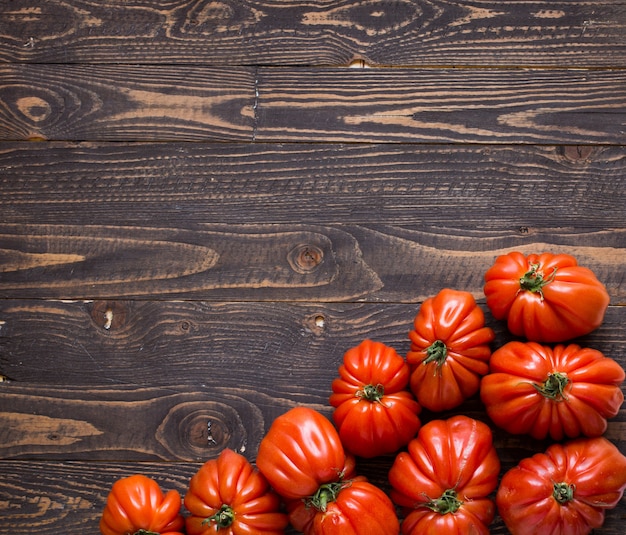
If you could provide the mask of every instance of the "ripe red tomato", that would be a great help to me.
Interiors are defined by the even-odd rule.
[[[285,499],[301,499],[311,497],[321,485],[340,481],[354,475],[354,458],[345,452],[338,433],[330,420],[314,409],[302,406],[294,408],[276,418],[267,433],[261,441],[256,460],[257,466],[277,493]]]
[[[625,372],[618,363],[594,349],[581,347],[575,344],[558,345],[553,348],[535,343],[514,341],[506,344],[493,353],[490,363],[490,373],[482,378],[480,394],[487,413],[496,425],[513,434],[529,434],[535,438],[542,439],[549,436],[558,441],[566,437],[573,438],[580,435],[601,436],[607,428],[607,419],[617,415],[624,400],[620,386],[625,378]]]
[[[485,326],[484,315],[469,292],[443,289],[435,296],[424,301],[414,320],[414,328],[409,334],[411,345],[407,357],[407,361],[411,367],[410,387],[421,406],[433,411],[442,411],[456,407],[479,390],[481,376],[488,372],[488,361],[491,354],[489,344],[494,338],[493,330]]]
[[[100,521],[100,532],[104,535],[124,535],[142,533],[149,535],[182,535],[181,531],[184,526],[184,519],[180,513],[181,505],[180,493],[172,489],[164,495],[156,481],[145,476],[138,474],[117,480],[113,485]]]
[[[590,269],[579,266],[576,259],[570,255],[548,253],[525,255],[520,252],[512,252],[498,257],[493,266],[486,271],[484,291],[487,305],[496,319],[501,320],[506,319],[508,328],[512,334],[534,341],[551,343],[562,342],[587,334],[601,325],[610,299],[605,287]]]
[[[192,514],[185,519],[187,535],[207,535],[218,532],[224,535],[263,534],[272,535],[283,535],[288,522],[287,514],[280,512],[281,501],[277,494],[273,492],[264,476],[254,468],[246,458],[230,449],[224,449],[218,458],[206,461],[191,479],[189,487],[184,499],[185,508]]]
[[[606,510],[614,508],[621,499],[626,486],[626,459],[614,445],[604,437],[576,439],[562,444],[552,444],[546,451],[522,460],[518,465],[505,473],[496,495],[498,511],[512,535],[586,535],[603,524]]]
[[[329,399],[331,406],[336,408],[333,414],[333,419],[338,429],[344,447],[354,455],[369,458],[395,452],[408,443],[416,434],[420,426],[418,415],[421,409],[414,397],[407,389],[409,381],[410,372],[408,364],[394,349],[382,343],[366,340],[359,345],[348,350],[344,355],[343,363],[339,368],[339,377],[334,380],[331,385],[333,393]]]
[[[402,452],[397,455],[389,472],[389,480],[392,486],[391,499],[404,510],[406,516],[402,524],[402,534],[407,535],[439,534],[452,535],[489,535],[488,527],[495,515],[495,505],[489,496],[497,487],[500,463],[492,438],[491,430],[486,424],[463,415],[459,415],[446,420],[433,420],[422,426],[416,438],[408,444],[408,452]]]
[[[370,483],[361,475],[350,480],[322,486],[314,496],[307,500],[292,500],[287,503],[290,523],[295,529],[308,535],[398,535],[400,528],[394,505],[389,498],[381,489]]]

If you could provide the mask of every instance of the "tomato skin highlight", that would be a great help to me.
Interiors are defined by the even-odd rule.
[[[409,332],[410,346],[406,359],[411,369],[410,388],[421,407],[437,412],[454,408],[479,391],[481,377],[488,372],[488,361],[491,355],[490,343],[494,340],[495,335],[492,329],[485,326],[485,316],[470,292],[443,289],[435,296],[424,301],[414,319],[414,328]]]
[[[591,332],[601,325],[610,300],[607,290],[590,269],[578,265],[577,261],[572,255],[548,253],[526,255],[520,252],[511,252],[498,257],[485,274],[484,291],[487,305],[497,320],[506,320],[508,329],[512,334],[534,341],[548,343],[564,342]]]
[[[290,410],[276,418],[261,441],[257,455],[256,464],[258,468],[278,494],[285,499],[302,499],[313,495],[322,484],[339,481],[354,475],[354,458],[345,452],[338,433],[331,421],[318,411],[304,406],[300,406]]]
[[[230,449],[224,449],[218,458],[205,462],[191,479],[184,501],[185,506],[191,515],[185,519],[187,535],[208,535],[217,531],[224,535],[246,535],[250,534],[283,535],[288,522],[287,514],[280,512],[281,501],[278,495],[272,491],[267,480],[245,457]]]
[[[400,527],[395,508],[389,497],[379,488],[368,482],[361,475],[349,480],[345,481],[335,500],[329,503],[323,512],[301,500],[287,502],[287,507],[291,525],[297,530],[307,535],[385,535],[399,535]]]
[[[557,440],[585,435],[589,437],[600,436],[607,430],[607,419],[617,415],[625,399],[620,386],[625,378],[625,372],[617,362],[594,349],[581,347],[575,344],[546,346],[533,342],[512,341],[494,351],[490,361],[490,373],[482,378],[480,396],[488,415],[497,426],[513,434],[527,434],[537,439],[551,438]]]
[[[402,526],[402,535],[443,534],[489,534],[488,527],[495,515],[495,505],[489,495],[496,489],[500,470],[500,461],[492,440],[491,430],[486,424],[463,415],[458,415],[445,420],[433,420],[422,426],[416,438],[408,443],[408,451],[397,454],[389,473],[389,481],[392,487],[390,494],[392,501],[403,509],[405,516]]]
[[[99,527],[102,535],[123,535],[139,533],[162,535],[182,535],[182,530],[184,526],[184,519],[180,512],[182,502],[179,493],[173,489],[164,494],[156,481],[143,475],[136,474],[131,476],[117,480],[113,485],[107,498],[107,502],[100,521]]]
[[[614,508],[620,501],[626,488],[626,459],[613,443],[602,437],[575,439],[562,444],[558,443],[549,446],[546,451],[525,459],[504,474],[496,495],[498,511],[512,535],[586,535],[603,524],[606,510]]]
[[[339,377],[333,381],[331,387],[333,392],[328,400],[334,408],[333,418],[344,446],[349,452],[360,457],[369,458],[396,452],[413,438],[421,425],[418,415],[421,408],[408,388],[410,373],[409,365],[394,349],[382,343],[365,339],[361,344],[346,351],[343,362],[339,367]]]

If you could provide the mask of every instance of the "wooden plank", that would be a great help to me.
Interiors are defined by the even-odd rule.
[[[320,69],[314,70],[260,69],[257,75],[259,91],[255,140],[261,141],[313,141],[463,143],[559,143],[578,144],[623,143],[626,106],[626,73],[619,71],[503,70],[479,69],[468,70],[368,69],[362,70]]]
[[[549,251],[566,252],[575,256],[581,265],[591,268],[603,282],[616,302],[624,302],[626,290],[620,271],[626,252],[624,246],[626,231],[619,229],[593,232],[545,231],[534,235],[512,231],[505,236],[467,231],[439,233],[405,230],[397,227],[305,226],[296,224],[268,227],[236,227],[190,231],[178,231],[160,228],[59,225],[0,225],[0,259],[3,265],[0,275],[0,296],[14,298],[90,299],[159,297],[215,300],[342,301],[414,301],[428,295],[432,289],[458,284],[475,293],[481,291],[484,273],[499,255],[515,249],[527,253]]]
[[[0,109],[0,140],[46,139],[51,140],[110,140],[247,141],[425,143],[466,143],[623,144],[626,109],[626,74],[623,70],[607,71],[584,70],[398,69],[223,68],[182,66],[0,65],[0,98],[6,105]]]
[[[255,84],[253,68],[237,68],[221,69],[213,68],[131,65],[103,66],[77,65],[0,65],[0,99],[5,105],[0,112],[0,140],[14,139],[111,140],[150,140],[165,141],[178,138],[186,141],[209,140],[252,140],[254,124]]]
[[[420,303],[373,303],[209,303],[182,301],[128,301],[60,302],[36,300],[2,300],[0,304],[0,374],[6,378],[1,391],[8,395],[14,385],[36,385],[44,390],[58,384],[85,388],[125,386],[135,388],[187,386],[180,391],[201,395],[211,395],[212,388],[224,388],[216,391],[255,401],[268,421],[285,404],[303,402],[325,405],[332,379],[345,351],[368,337],[393,346],[401,354],[408,352],[408,334]],[[610,306],[602,326],[578,342],[594,347],[621,362],[626,354],[626,342],[623,331],[626,306]],[[503,323],[494,321],[485,307],[487,324],[497,332],[493,347],[501,346],[509,337]],[[439,290],[432,287],[430,296]],[[479,301],[484,308],[484,298]]]
[[[366,225],[374,222],[380,225],[414,227],[444,235],[447,228],[502,233],[513,237],[522,226],[526,237],[544,233],[567,234],[573,229],[606,230],[623,228],[626,211],[626,193],[620,182],[626,173],[626,147],[529,146],[348,144],[113,144],[5,143],[0,146],[0,222],[7,224],[138,226],[196,230],[211,225],[259,225],[300,223],[304,225]]]
[[[217,456],[226,446],[242,453],[248,448],[256,450],[271,421],[289,405],[276,398],[243,388],[228,388],[210,384],[190,390],[189,385],[174,385],[160,388],[148,387],[115,387],[97,388],[73,387],[24,387],[13,385],[2,389],[2,409],[0,413],[0,459],[29,459],[157,461],[170,460],[200,461]]]
[[[626,25],[626,10],[621,0],[575,1],[557,1],[545,6],[533,1],[448,1],[388,0],[329,3],[321,0],[304,2],[278,1],[273,2],[228,0],[200,3],[189,0],[163,3],[155,0],[97,3],[81,0],[41,3],[34,0],[14,0],[0,4],[0,61],[44,63],[116,63],[122,58],[127,62],[232,65],[345,65],[355,58],[362,58],[374,65],[516,65],[594,67],[624,67],[626,44],[623,38]]]
[[[6,504],[0,525],[0,535],[30,535],[34,532],[44,535],[55,535],[60,532],[77,533],[98,533],[98,522],[105,504],[106,494],[116,479],[139,472],[154,478],[164,490],[173,489],[184,495],[190,478],[199,467],[198,463],[116,463],[9,461],[0,461],[3,476],[0,480],[0,503]],[[594,535],[623,535],[623,519],[619,510],[608,510],[603,527],[594,531]],[[490,528],[491,535],[504,535],[508,533],[500,518],[496,517]],[[370,480],[378,482],[389,463],[377,466],[378,477]],[[294,535],[296,531],[288,528],[285,535]]]

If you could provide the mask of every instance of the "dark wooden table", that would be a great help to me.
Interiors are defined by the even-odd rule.
[[[626,364],[626,191],[626,4],[621,0],[539,2],[519,0],[461,2],[433,0],[312,1],[3,0],[0,11],[0,534],[95,533],[108,490],[116,479],[139,471],[182,493],[199,465],[229,446],[254,460],[262,436],[276,416],[300,403],[330,414],[327,397],[343,352],[369,337],[406,352],[412,320],[422,301],[446,286],[471,291],[485,308],[482,275],[498,254],[517,249],[527,253],[548,250],[573,254],[605,283],[612,298],[604,326],[580,341]],[[504,470],[545,445],[495,430]],[[622,410],[605,434],[626,454],[626,412]],[[390,458],[362,464],[360,470],[385,488]],[[623,534],[626,505],[624,500],[596,533]],[[478,399],[471,399],[459,411],[488,421]],[[486,315],[501,345],[507,338],[506,328]],[[492,533],[507,533],[500,518],[495,518]]]

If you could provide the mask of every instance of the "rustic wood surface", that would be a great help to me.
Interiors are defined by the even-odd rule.
[[[7,0],[0,2],[0,535],[95,533],[107,493],[116,479],[139,471],[182,493],[199,465],[229,446],[254,460],[260,440],[276,416],[301,403],[331,414],[327,399],[343,352],[369,337],[407,352],[409,328],[422,300],[448,286],[474,293],[496,333],[495,347],[510,339],[503,325],[489,317],[482,292],[483,274],[498,254],[512,250],[569,252],[595,271],[612,296],[603,326],[578,342],[594,347],[626,366],[626,142],[626,4],[621,0],[586,2],[391,0],[365,1],[169,1]],[[550,444],[493,430],[504,470]],[[359,464],[359,470],[384,488],[392,456]],[[626,514],[624,499],[594,534],[621,535]],[[626,456],[626,410],[622,409],[605,433]],[[424,420],[462,412],[488,422],[479,399],[442,415],[424,414]],[[495,535],[508,533],[498,516],[490,529]]]

